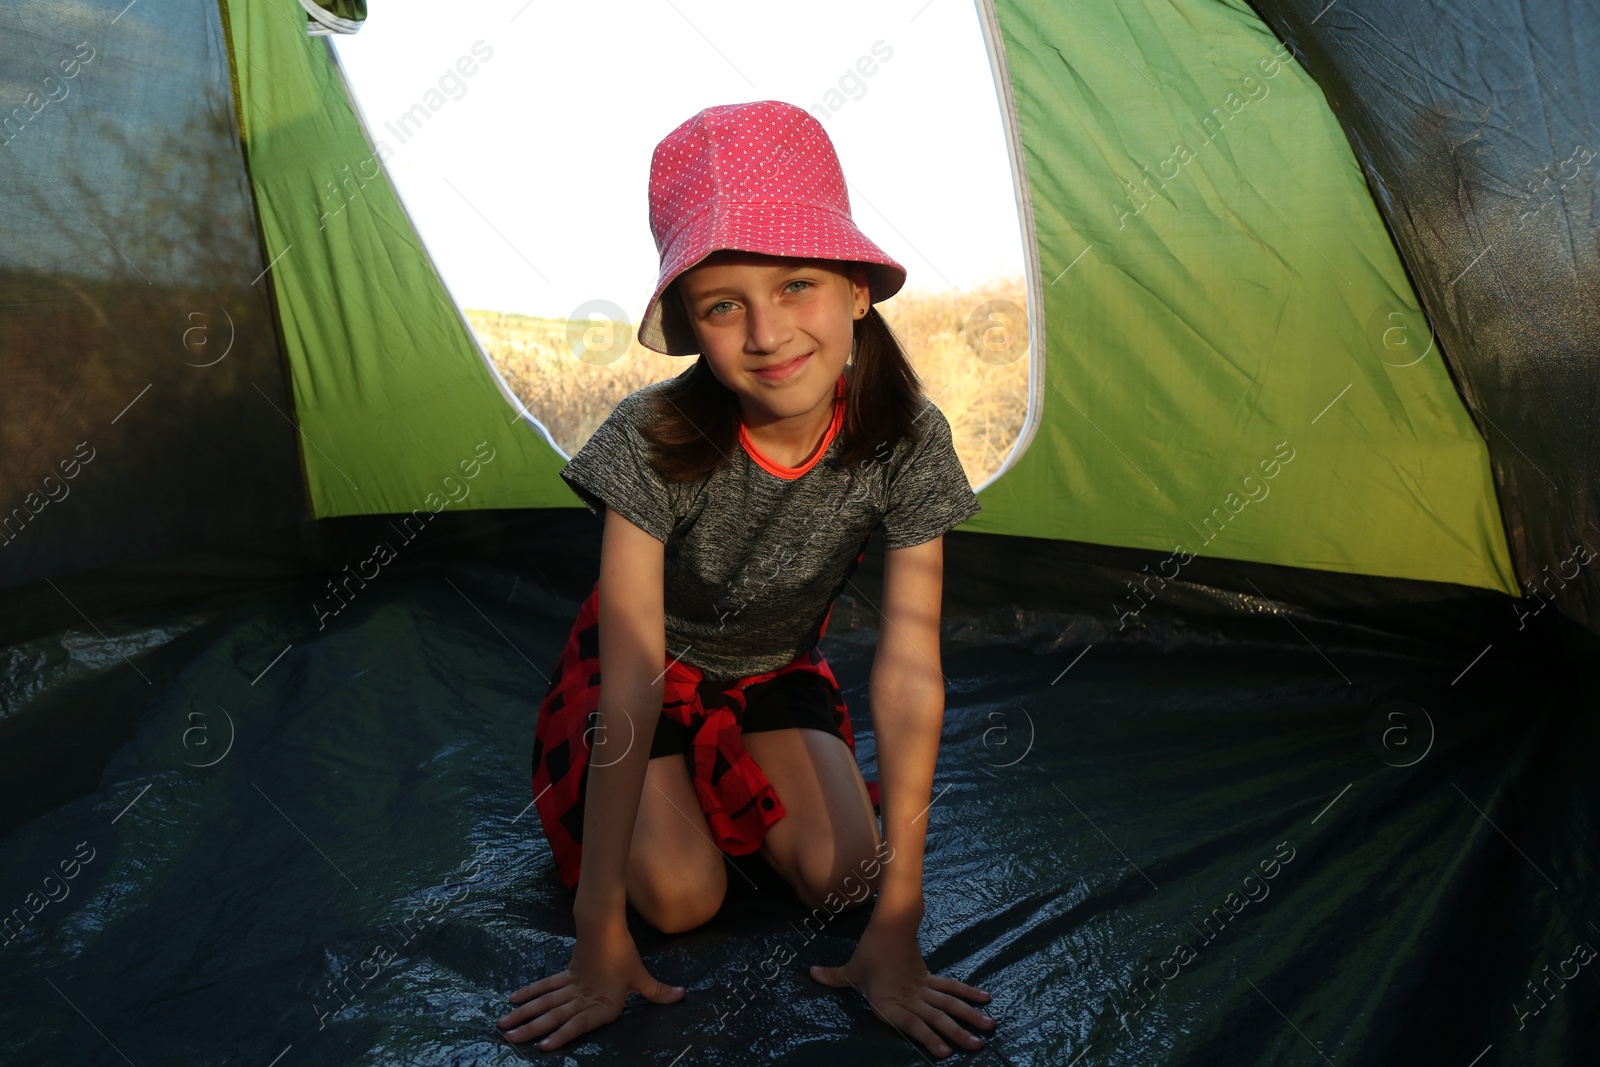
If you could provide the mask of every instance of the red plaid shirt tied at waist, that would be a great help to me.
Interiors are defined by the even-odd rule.
[[[746,688],[797,671],[819,675],[833,692],[835,723],[853,756],[855,747],[849,714],[838,683],[820,649],[814,648],[777,670],[731,681],[706,679],[699,669],[674,659],[665,666],[662,713],[687,729],[692,783],[718,849],[733,856],[758,851],[769,828],[787,814],[773,787],[741,741]],[[532,787],[536,808],[556,861],[558,878],[570,889],[578,886],[585,793],[593,736],[598,722],[599,676],[598,583],[580,610],[539,709],[532,760]],[[621,743],[624,753],[631,741],[623,742],[614,723],[600,748]],[[878,782],[865,783],[874,807],[880,803]]]

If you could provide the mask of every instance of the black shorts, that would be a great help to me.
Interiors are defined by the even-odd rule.
[[[819,730],[844,739],[835,725],[835,699],[833,690],[825,680],[811,673],[793,672],[765,682],[752,685],[745,689],[746,706],[742,718],[742,733],[747,734],[789,728],[806,728]],[[682,754],[688,750],[689,731],[663,712],[660,716],[650,751],[650,758]]]

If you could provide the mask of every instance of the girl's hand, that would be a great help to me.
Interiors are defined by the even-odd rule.
[[[987,992],[952,979],[931,975],[918,947],[915,928],[869,923],[849,961],[841,967],[811,966],[811,977],[836,989],[852,985],[866,997],[875,1015],[941,1058],[953,1052],[938,1035],[973,1051],[983,1048],[983,1040],[960,1027],[957,1018],[979,1028],[991,1029],[997,1024],[957,995],[987,1003],[991,998]]]
[[[537,1045],[542,1049],[554,1049],[615,1019],[621,1013],[630,992],[640,992],[647,1000],[662,1004],[680,1001],[686,995],[684,987],[661,984],[647,971],[625,924],[579,934],[567,970],[515,991],[509,999],[518,1007],[497,1021],[507,1040],[517,1044],[556,1031]]]

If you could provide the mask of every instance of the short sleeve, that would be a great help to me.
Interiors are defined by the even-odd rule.
[[[643,389],[624,398],[562,469],[559,474],[593,513],[603,516],[607,506],[665,544],[674,526],[667,484],[649,464],[650,446],[638,428],[641,420],[648,417],[649,401]]]
[[[893,473],[888,489],[888,501],[883,520],[885,549],[910,547],[938,538],[982,509],[969,484],[953,445],[951,429],[944,415],[930,400],[915,423],[919,436],[904,463]]]

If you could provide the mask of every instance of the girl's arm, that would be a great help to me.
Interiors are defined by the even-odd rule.
[[[885,865],[870,923],[916,932],[924,913],[922,877],[928,811],[944,713],[944,678],[941,671],[939,634],[942,592],[942,537],[923,544],[886,552],[880,632],[869,684],[870,705],[877,750],[884,840],[893,848],[893,859]]]
[[[627,862],[651,748],[662,705],[665,646],[663,606],[663,544],[608,507],[604,526],[599,597],[599,649],[602,673],[598,705],[600,729],[591,734],[580,874],[573,911],[578,935],[567,969],[512,993],[513,1010],[498,1021],[507,1039],[517,1044],[544,1035],[540,1048],[555,1048],[618,1017],[631,990],[659,1004],[682,1000],[686,991],[657,981],[644,966],[625,920]]]
[[[626,866],[653,739],[663,701],[665,650],[663,590],[664,545],[612,509],[606,510],[599,584],[599,647],[602,676],[598,703],[600,730],[595,731],[586,787],[581,872],[573,910],[580,938],[588,927],[602,933],[625,927]]]
[[[996,1023],[959,997],[988,1002],[987,991],[929,973],[918,946],[917,931],[924,914],[922,872],[933,781],[944,712],[944,687],[939,646],[943,556],[941,537],[926,543],[886,552],[882,620],[869,686],[872,719],[876,736],[884,842],[892,849],[883,865],[873,914],[850,960],[841,967],[814,966],[810,972],[817,980],[840,989],[851,984],[865,995],[875,1014],[941,1058],[952,1053],[946,1041],[971,1049],[982,1048],[982,1040],[961,1027],[958,1019],[978,1029],[992,1029]]]

